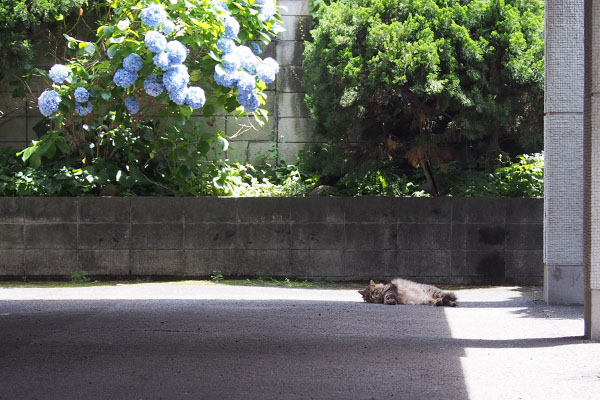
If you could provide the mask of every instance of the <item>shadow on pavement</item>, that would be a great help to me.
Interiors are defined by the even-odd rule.
[[[132,398],[149,399],[209,398],[280,399],[469,399],[459,359],[465,355],[463,346],[477,346],[478,341],[453,339],[443,309],[431,307],[386,307],[356,302],[291,301],[157,300],[74,300],[70,301],[0,301],[0,399]],[[535,341],[520,343],[525,346],[537,345]]]

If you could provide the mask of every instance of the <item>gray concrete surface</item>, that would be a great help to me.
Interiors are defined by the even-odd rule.
[[[584,304],[583,222],[584,206],[584,187],[590,187],[584,181],[584,130],[585,56],[592,53],[584,48],[584,29],[585,13],[584,0],[545,0],[545,52],[544,151],[545,168],[544,179],[544,250],[546,300],[552,304]]]
[[[0,278],[28,279],[69,278],[74,269],[82,269],[97,277],[134,276],[158,276],[171,279],[208,278],[216,268],[227,276],[257,276],[260,272],[279,277],[348,280],[389,279],[400,276],[430,283],[504,285],[542,285],[543,200],[514,198],[436,198],[427,199],[379,197],[339,198],[243,198],[89,197],[85,198],[0,198]]]
[[[457,290],[460,307],[450,309],[419,306],[387,306],[362,303],[356,290],[331,290],[235,287],[187,282],[56,289],[0,289],[0,399],[416,399],[597,399],[600,392],[600,344],[583,340],[583,308],[574,306],[547,306],[542,300],[542,288],[493,288]]]
[[[600,220],[597,211],[600,206],[600,164],[598,159],[600,155],[598,132],[600,125],[600,103],[598,99],[600,95],[600,78],[599,73],[600,63],[598,59],[600,55],[600,30],[597,23],[600,19],[600,7],[591,0],[585,0],[585,67],[584,132],[584,189],[583,256],[585,298],[584,302],[585,338],[600,341],[600,264],[596,261],[600,255]]]

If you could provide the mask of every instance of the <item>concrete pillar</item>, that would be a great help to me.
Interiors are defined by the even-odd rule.
[[[583,111],[584,85],[584,0],[546,0],[546,26],[545,69],[546,73],[544,138],[545,154],[544,233],[544,285],[546,302],[553,304],[582,304],[584,300],[583,291]]]
[[[585,0],[585,90],[584,141],[584,265],[585,307],[585,334],[587,338],[600,341],[600,59],[600,25],[600,0]]]

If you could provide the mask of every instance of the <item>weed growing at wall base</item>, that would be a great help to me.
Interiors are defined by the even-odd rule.
[[[217,269],[216,269],[212,271],[211,279],[212,281],[217,283],[223,280],[224,278],[224,277],[221,270]]]
[[[71,277],[71,282],[74,283],[86,283],[91,281],[88,271],[81,269],[76,269],[72,272]]]

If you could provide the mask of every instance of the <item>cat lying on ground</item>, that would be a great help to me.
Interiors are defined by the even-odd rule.
[[[366,289],[357,291],[363,296],[364,301],[370,303],[394,305],[398,304],[407,305],[421,305],[444,306],[456,307],[457,298],[453,292],[445,292],[435,286],[418,283],[403,279],[397,278],[386,284],[376,284],[372,279]]]

